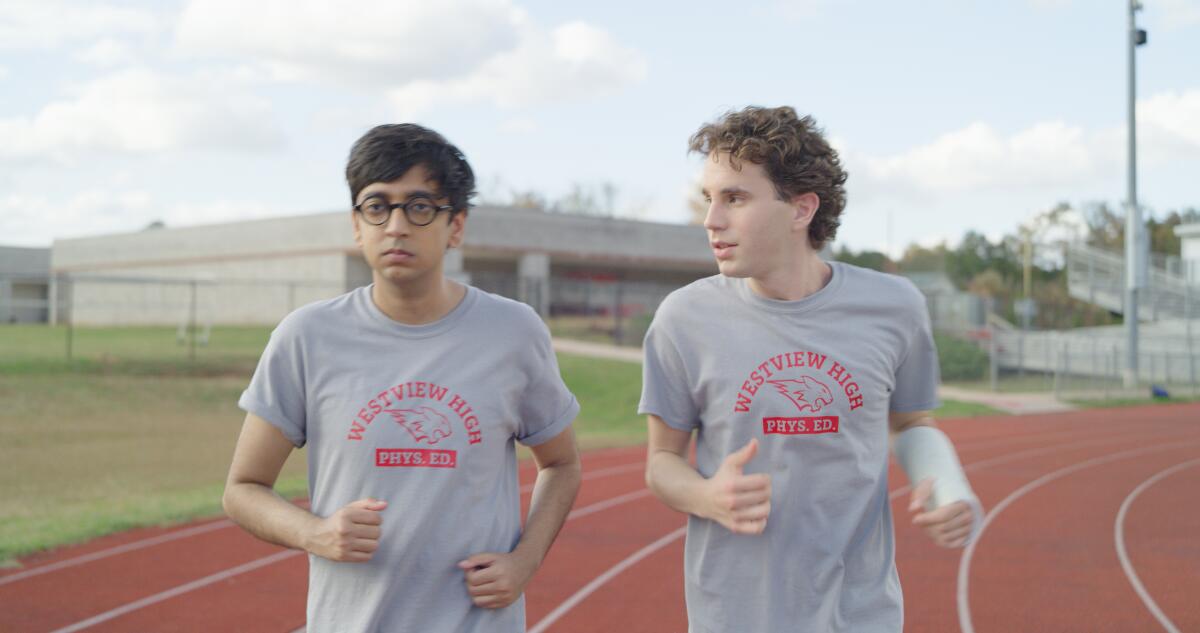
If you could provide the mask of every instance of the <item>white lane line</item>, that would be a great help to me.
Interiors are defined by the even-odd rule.
[[[989,468],[1001,464],[1036,456],[1084,447],[1108,444],[1126,439],[1144,437],[1144,433],[1139,432],[1108,437],[1097,438],[1089,441],[1077,442],[1067,446],[1056,446],[1036,448],[1010,453],[964,465],[964,471],[971,472],[976,470]],[[911,491],[911,485],[907,484],[897,489],[889,495],[889,500],[893,500]]]
[[[649,489],[644,488],[591,504],[574,510],[569,513],[567,520],[577,519],[598,512],[638,499],[649,496],[651,493]]]
[[[286,558],[304,553],[297,550],[287,550],[232,568],[125,605],[59,630],[53,633],[66,633],[79,630],[203,587],[226,578],[250,571]],[[583,517],[645,497],[651,493],[644,489],[610,498],[573,510],[568,516],[566,521]]]
[[[1123,502],[1119,510],[1115,521],[1114,532],[1115,547],[1123,569],[1130,583],[1147,608],[1168,633],[1180,633],[1180,629],[1173,624],[1153,599],[1140,580],[1129,558],[1125,544],[1124,524],[1127,513],[1133,502],[1141,493],[1161,480],[1182,470],[1200,465],[1200,459],[1194,459],[1176,465],[1166,469],[1145,480],[1130,493]]]
[[[544,633],[547,628],[601,587],[625,570],[652,554],[684,536],[686,530],[686,526],[677,529],[646,546],[621,561],[590,582],[571,596],[543,618],[527,633]]]
[[[1080,470],[1110,462],[1138,456],[1149,453],[1166,451],[1200,443],[1190,442],[1162,444],[1123,451],[1079,462],[1044,475],[1024,485],[999,502],[986,516],[976,539],[967,545],[960,560],[957,579],[957,593],[956,597],[961,633],[974,633],[969,604],[969,569],[975,551],[987,528],[1004,509],[1029,492],[1059,478]]]
[[[567,521],[585,516],[638,499],[642,498],[650,494],[647,489],[643,489],[594,503],[572,511],[567,517]],[[1047,447],[1049,448],[1034,449],[987,460],[965,466],[965,470],[973,470],[977,468],[982,468],[1002,462],[1047,452],[1051,452],[1055,450],[1062,450],[1066,447]],[[627,472],[634,469],[635,467],[640,468],[644,466],[644,462],[640,463],[610,467],[605,469],[599,469],[595,471],[593,477],[599,477],[606,476],[623,472]],[[893,500],[899,496],[904,494],[910,490],[910,486],[904,486],[891,493],[889,499]],[[262,562],[274,557],[269,556],[263,559],[259,559],[246,564],[247,565],[269,564],[269,562]],[[1076,448],[1082,445],[1099,443],[1096,441],[1085,443],[1077,443],[1068,448]],[[1106,440],[1119,439],[1117,438],[1102,438],[1097,441],[1102,442]],[[190,591],[190,589],[178,592],[169,597]],[[292,553],[300,553],[298,552],[283,552],[283,554]],[[228,523],[226,520],[218,523]],[[124,609],[127,607],[122,607],[118,609]],[[70,561],[63,561],[64,564]],[[30,570],[31,573],[37,570]],[[200,527],[207,527],[205,526],[197,526]],[[175,590],[167,590],[170,591],[177,591]],[[135,608],[142,608],[140,606]],[[136,609],[129,609],[130,611]],[[182,586],[186,587],[187,585]]]
[[[196,535],[223,528],[232,527],[233,523],[227,520],[221,520],[215,522],[133,542],[9,575],[0,577],[0,586],[28,578],[76,566],[97,560]],[[613,466],[584,472],[582,480],[590,480],[643,469],[646,463],[638,450],[639,460],[635,463]],[[957,447],[960,451],[997,444],[988,440],[981,440],[973,443],[969,442]],[[1043,440],[1062,435],[1074,435],[1075,431],[1067,433],[1048,433],[1040,435],[1028,436],[1028,439]],[[520,493],[528,493],[532,491],[534,484],[530,483],[520,487]],[[601,449],[601,453],[605,454],[627,450],[623,448]],[[891,499],[910,490],[907,486],[892,494]]]
[[[1051,440],[1081,436],[1092,436],[1094,429],[1081,428],[1076,430],[1070,430],[1050,431],[1035,435],[1031,434],[1025,435],[991,438],[987,439],[973,438],[954,443],[955,448],[959,451],[998,447],[1031,442],[1043,442]]]
[[[132,542],[64,560],[59,562],[0,577],[0,586],[32,577],[68,568],[125,553],[168,542],[231,527],[235,524],[228,520],[219,520],[213,522]]]
[[[585,599],[618,573],[639,561],[651,552],[644,554],[640,550],[592,581],[586,586],[557,607],[534,627],[528,633],[540,633]],[[1109,443],[1125,439],[1125,434],[1116,437],[1098,438],[1089,442],[1081,442],[1066,446],[1056,446],[1031,449],[1008,454],[972,463],[964,466],[964,470],[971,471],[987,468],[1012,461],[1089,445]],[[889,493],[889,501],[893,501],[911,490],[911,485],[904,485]],[[573,512],[571,516],[578,512],[591,513],[593,507],[608,503],[600,502]],[[647,489],[622,496],[636,498],[650,494]],[[1143,437],[1143,433],[1132,433],[1129,437]],[[687,530],[681,527],[681,534]]]
[[[136,541],[27,570],[0,577],[0,586],[44,574],[84,564],[117,555],[217,530],[235,526],[230,520],[220,520],[214,522]],[[585,472],[581,478],[586,481],[644,469],[644,459],[634,463],[608,467]],[[520,493],[532,492],[533,482],[521,487]]]
[[[640,460],[634,463],[608,467],[589,471],[583,471],[582,480],[586,481],[644,469],[645,467],[645,460]],[[532,492],[535,482],[532,482],[521,486],[520,491],[522,493]]]
[[[295,550],[286,550],[250,562],[150,596],[100,614],[57,630],[52,633],[72,633],[104,622],[139,609],[167,600],[174,597],[288,558],[299,556],[302,552]]]

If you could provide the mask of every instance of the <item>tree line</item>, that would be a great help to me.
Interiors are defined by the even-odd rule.
[[[1094,305],[1071,298],[1068,293],[1064,254],[1067,243],[1078,241],[1099,248],[1123,254],[1125,227],[1124,212],[1103,203],[1092,203],[1077,208],[1061,203],[1018,227],[1016,231],[993,240],[976,231],[968,231],[956,246],[943,243],[930,247],[911,244],[896,261],[884,253],[872,250],[854,251],[844,246],[833,251],[836,260],[891,273],[942,272],[961,290],[993,299],[996,313],[1013,323],[1018,323],[1015,301],[1029,296],[1039,308],[1030,325],[1041,330],[1118,324],[1122,318]],[[1181,242],[1173,230],[1180,225],[1200,222],[1200,208],[1167,211],[1161,218],[1148,213],[1145,222],[1151,252],[1157,256],[1180,256]],[[1025,268],[1029,261],[1029,281],[1026,289]]]

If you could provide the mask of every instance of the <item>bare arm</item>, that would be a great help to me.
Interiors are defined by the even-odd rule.
[[[893,412],[889,413],[889,427],[890,433],[893,437],[897,434],[912,427],[921,426],[937,427],[931,411],[923,410],[924,411],[904,412]]]
[[[377,547],[380,531],[380,512],[387,503],[367,499],[353,502],[327,518],[319,517],[283,499],[274,489],[274,484],[294,445],[277,428],[254,414],[247,414],[235,450],[222,501],[225,512],[236,523],[260,539],[290,548],[304,550],[333,560],[350,561],[368,561]]]
[[[757,441],[753,440],[737,451],[727,456],[718,470],[711,478],[705,478],[686,460],[692,434],[672,428],[657,416],[649,415],[648,420],[649,436],[646,475],[646,482],[651,491],[668,506],[679,511],[716,521],[735,533],[758,534],[765,529],[770,510],[771,488],[769,474],[743,474],[743,468],[757,453]]]
[[[573,505],[581,483],[581,466],[573,428],[568,428],[554,438],[542,444],[531,448],[538,471],[532,495],[528,517],[520,540],[514,552],[527,556],[539,565],[555,539]]]
[[[575,500],[581,481],[581,466],[572,426],[547,442],[531,448],[538,472],[533,491],[527,520],[516,548],[511,553],[497,553],[487,552],[474,555],[458,564],[464,571],[469,594],[477,606],[488,608],[502,608],[514,602],[523,592],[525,587],[540,565],[561,528]]]

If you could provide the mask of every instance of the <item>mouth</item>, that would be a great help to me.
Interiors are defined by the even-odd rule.
[[[715,255],[718,260],[724,260],[732,257],[734,248],[736,248],[737,244],[723,241],[713,241],[710,244]]]
[[[381,258],[387,263],[398,263],[410,260],[414,257],[414,254],[403,249],[394,248],[386,250],[381,254]]]

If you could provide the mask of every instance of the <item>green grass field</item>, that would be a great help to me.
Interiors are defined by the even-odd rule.
[[[216,328],[210,345],[197,348],[195,361],[189,360],[189,347],[177,343],[174,328],[123,328],[79,329],[74,333],[72,360],[66,360],[66,330],[41,326],[1,326],[0,331],[0,565],[28,553],[137,526],[172,523],[218,514],[222,485],[244,413],[235,406],[269,335],[269,327]],[[626,362],[559,355],[563,378],[582,404],[576,428],[583,449],[645,442],[645,421],[635,413],[640,394],[641,366]],[[299,450],[288,462],[280,479],[280,491],[290,497],[306,493],[304,452]],[[938,417],[959,417],[996,413],[981,406],[947,401]]]

